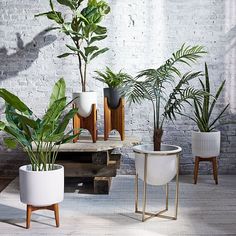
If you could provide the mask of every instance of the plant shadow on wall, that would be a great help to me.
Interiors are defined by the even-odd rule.
[[[52,43],[56,40],[56,36],[49,34],[46,33],[49,32],[45,29],[39,33],[28,43],[24,45],[24,43],[21,37],[20,33],[16,33],[17,41],[17,45],[16,52],[12,53],[13,54],[8,54],[8,49],[4,46],[0,48],[0,81],[13,77],[17,76],[20,72],[28,69],[38,57],[39,55],[40,49]]]

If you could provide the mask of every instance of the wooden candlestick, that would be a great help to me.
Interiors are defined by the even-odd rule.
[[[87,129],[90,133],[92,137],[93,143],[95,143],[97,139],[97,114],[96,105],[94,104],[92,104],[92,110],[89,116],[84,118],[85,117],[80,116],[78,113],[74,116],[73,120],[73,124],[74,134],[78,134],[80,128]],[[79,138],[78,137],[73,140],[74,143],[77,142]],[[76,106],[74,103],[73,105],[74,109]]]
[[[125,109],[124,111],[125,102],[124,98],[120,98],[119,104],[117,108],[113,109],[109,107],[107,97],[104,97],[104,140],[107,140],[109,136],[109,133],[114,129],[118,131],[121,137],[122,142],[125,138]]]

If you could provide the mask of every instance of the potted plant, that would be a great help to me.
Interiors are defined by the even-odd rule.
[[[107,28],[100,25],[105,16],[110,12],[110,8],[106,2],[102,0],[101,1],[93,0],[88,0],[86,6],[84,6],[83,0],[57,0],[58,3],[70,9],[71,11],[71,15],[70,19],[66,19],[61,12],[55,10],[52,0],[50,0],[50,8],[51,8],[49,12],[41,13],[35,16],[47,16],[47,18],[55,22],[58,26],[49,29],[56,29],[63,33],[70,38],[73,43],[73,45],[66,44],[66,46],[70,51],[62,54],[57,57],[62,58],[69,56],[75,56],[78,58],[79,72],[80,80],[82,88],[82,93],[76,93],[72,96],[79,98],[76,101],[77,105],[79,108],[79,114],[83,117],[87,117],[90,113],[92,108],[92,104],[96,104],[97,102],[96,92],[91,91],[87,91],[87,76],[88,66],[91,61],[98,56],[108,50],[108,48],[100,48],[94,44],[104,39],[107,37]]]
[[[132,77],[125,73],[120,70],[118,73],[114,72],[108,67],[107,66],[105,72],[95,71],[97,74],[98,75],[94,78],[97,79],[99,81],[104,83],[107,84],[108,88],[104,88],[104,97],[107,97],[108,101],[109,107],[113,109],[116,109],[119,104],[120,100],[121,96],[122,98],[121,89],[122,87],[125,82],[128,78],[130,78]]]
[[[194,156],[203,157],[215,157],[219,156],[220,152],[220,131],[215,130],[219,124],[217,123],[229,106],[229,104],[226,105],[215,118],[212,119],[212,115],[217,101],[225,85],[225,81],[223,81],[217,90],[216,94],[213,97],[211,94],[210,82],[209,77],[207,64],[205,62],[205,83],[201,80],[199,80],[201,85],[202,89],[205,93],[203,96],[203,99],[196,99],[193,104],[194,110],[194,116],[184,115],[194,121],[197,125],[199,131],[192,131],[192,152]]]
[[[202,96],[202,91],[196,89],[189,85],[189,82],[193,79],[199,76],[202,72],[189,72],[182,75],[177,67],[178,64],[185,64],[190,65],[191,62],[196,62],[198,58],[202,56],[205,52],[202,46],[194,46],[192,47],[183,45],[178,51],[172,54],[173,56],[162,65],[156,69],[147,69],[140,72],[135,79],[128,79],[124,85],[125,89],[123,92],[126,96],[129,102],[140,103],[144,100],[147,100],[151,102],[153,110],[153,118],[154,122],[153,133],[153,144],[139,145],[134,148],[137,158],[135,159],[136,169],[143,168],[144,164],[144,158],[139,159],[141,154],[142,157],[151,153],[151,156],[157,155],[158,156],[163,155],[161,156],[169,155],[179,149],[179,146],[165,145],[161,145],[161,143],[163,132],[163,127],[168,120],[173,121],[176,119],[176,114],[184,107],[184,103],[189,103],[189,100],[198,98]],[[176,168],[170,168],[173,164],[171,158],[169,159],[165,158],[165,164],[161,173],[173,177],[176,173]],[[173,171],[173,175],[168,172]],[[166,179],[163,175],[161,178]],[[169,90],[172,86],[173,90]],[[175,162],[176,166],[177,162]]]
[[[25,204],[39,207],[42,206],[48,206],[53,204],[57,204],[63,200],[64,196],[64,169],[62,165],[54,164],[61,144],[71,141],[76,135],[70,135],[74,131],[72,130],[68,132],[65,131],[69,122],[73,116],[77,113],[77,109],[71,109],[65,113],[65,108],[72,103],[66,103],[65,91],[66,87],[64,79],[60,79],[55,85],[52,92],[49,105],[42,119],[35,116],[29,107],[16,96],[10,92],[0,87],[0,97],[4,99],[6,104],[5,111],[5,122],[0,121],[0,129],[10,136],[4,139],[6,145],[10,148],[16,148],[18,144],[28,156],[30,161],[30,165],[21,166],[19,170],[20,186],[20,200]]]

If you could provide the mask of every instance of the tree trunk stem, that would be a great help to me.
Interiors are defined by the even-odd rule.
[[[163,130],[161,129],[155,128],[154,131],[153,141],[154,143],[154,151],[160,151],[161,149],[161,143],[163,132]]]

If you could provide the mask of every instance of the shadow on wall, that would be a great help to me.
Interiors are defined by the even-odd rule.
[[[8,55],[8,51],[5,46],[1,47],[0,50],[0,81],[3,80],[13,77],[17,76],[20,72],[28,69],[38,57],[41,48],[42,48],[52,43],[56,40],[56,36],[52,35],[47,35],[47,30],[44,30],[38,34],[34,37],[32,41],[31,41],[25,45],[21,37],[20,33],[16,33],[17,41],[17,48],[15,53],[9,54]]]

